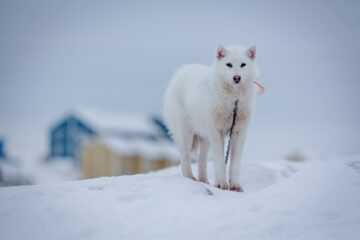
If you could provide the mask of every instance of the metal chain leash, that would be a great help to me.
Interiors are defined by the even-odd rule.
[[[233,133],[233,129],[235,125],[235,123],[238,107],[238,100],[236,100],[234,106],[235,104],[233,111],[233,119],[232,124],[230,128],[229,134],[229,138],[226,152],[225,160],[225,164],[227,164],[230,151],[231,143],[231,138]]]

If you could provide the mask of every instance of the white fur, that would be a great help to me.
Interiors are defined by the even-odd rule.
[[[215,186],[222,189],[228,189],[226,174],[226,167],[224,161],[224,138],[229,131],[231,125],[235,100],[239,100],[237,117],[231,142],[231,157],[229,177],[230,190],[241,191],[239,180],[240,162],[247,128],[253,104],[253,83],[257,78],[258,73],[255,61],[256,51],[255,47],[245,48],[235,46],[231,47],[226,47],[219,46],[214,64],[210,66],[196,64],[183,66],[177,72],[170,82],[165,94],[164,115],[166,123],[180,151],[182,174],[187,177],[195,179],[192,172],[190,157],[191,151],[198,144],[200,148],[199,159],[199,180],[207,183],[206,163],[207,153],[210,146],[213,159],[215,174]],[[232,78],[236,75],[241,77],[240,83],[236,83]],[[232,68],[228,67],[226,63],[232,63]],[[246,67],[240,67],[241,63],[246,63]]]

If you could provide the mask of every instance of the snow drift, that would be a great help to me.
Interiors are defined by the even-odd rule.
[[[245,164],[242,169],[244,193],[239,193],[219,190],[211,186],[180,177],[178,168],[142,175],[102,178],[49,185],[10,187],[0,189],[0,225],[1,239],[181,239],[345,239],[360,239],[360,176],[358,170],[360,155],[343,161],[334,162],[324,161],[311,161],[295,163],[281,161],[265,163],[261,162]]]

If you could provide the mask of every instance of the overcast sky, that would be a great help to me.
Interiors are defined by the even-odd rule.
[[[266,94],[258,98],[256,115],[253,120],[246,152],[249,157],[279,156],[292,149],[307,149],[344,156],[360,152],[360,111],[358,106],[360,86],[360,36],[359,32],[360,16],[360,1],[195,1],[179,1],[175,3],[167,1],[78,1],[0,0],[0,135],[7,139],[9,154],[25,159],[41,156],[47,152],[47,129],[64,113],[78,106],[85,106],[110,111],[124,112],[161,113],[163,93],[169,79],[178,66],[188,63],[198,63],[211,64],[214,60],[214,53],[218,43],[243,45],[258,44],[258,60],[262,74],[261,80],[267,87]]]

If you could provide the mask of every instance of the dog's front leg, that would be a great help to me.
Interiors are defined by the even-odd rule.
[[[209,140],[212,153],[214,169],[215,173],[215,187],[222,189],[228,189],[228,186],[226,178],[226,166],[224,160],[224,134],[221,132],[217,131],[212,133],[210,138]]]
[[[204,183],[208,183],[207,170],[207,157],[209,146],[209,145],[208,141],[202,138],[200,138],[200,143],[199,160],[199,164],[198,171],[199,181]]]
[[[242,192],[243,190],[240,184],[240,178],[239,180],[240,170],[240,165],[246,134],[246,128],[242,128],[241,130],[233,133],[231,141],[231,159],[229,177],[229,186],[230,190],[235,191]]]

